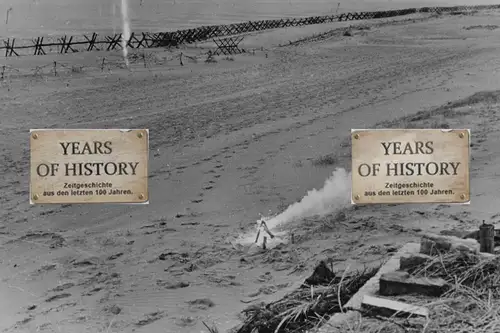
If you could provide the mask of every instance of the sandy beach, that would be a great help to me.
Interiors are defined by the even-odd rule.
[[[237,23],[241,22],[289,17],[302,17],[324,15],[329,15],[352,12],[371,11],[439,6],[474,5],[464,0],[426,0],[422,1],[408,0],[358,0],[342,1],[310,0],[306,2],[301,0],[247,0],[243,1],[227,0],[173,0],[169,1],[151,0],[127,0],[131,29],[136,32],[162,32],[193,28],[205,25],[213,25]],[[12,2],[0,1],[0,12],[2,16],[0,23],[0,35],[4,38],[12,37],[29,39],[50,35],[54,36],[69,35],[79,36],[83,34],[99,33],[105,35],[110,35],[122,32],[121,0],[17,0]],[[495,4],[494,0],[484,0],[480,4]]]
[[[241,323],[241,311],[253,304],[279,299],[307,277],[319,259],[328,258],[335,269],[354,269],[379,263],[408,241],[416,241],[421,233],[473,229],[483,220],[498,222],[496,163],[499,148],[494,139],[500,135],[498,104],[500,20],[499,12],[485,11],[453,15],[417,14],[397,18],[273,30],[245,35],[241,46],[248,52],[230,57],[218,56],[215,63],[206,63],[206,52],[214,46],[207,42],[175,49],[133,50],[131,71],[124,69],[119,53],[98,52],[3,59],[6,69],[0,81],[1,190],[0,314],[0,328],[5,332],[208,332],[202,322],[217,326],[221,333]],[[472,133],[471,205],[375,205],[354,207],[344,202],[349,200],[350,128],[443,128],[470,128]],[[29,205],[29,156],[28,137],[30,128],[148,128],[150,132],[150,204],[146,206],[103,205]],[[308,195],[309,191],[327,186],[318,198],[325,204],[304,206],[292,213],[287,228],[295,233],[295,242],[265,252],[237,243],[238,236],[254,232],[259,217],[279,214]],[[60,66],[54,76],[53,61]],[[185,64],[178,61],[182,51]],[[99,67],[104,57],[107,66]]]

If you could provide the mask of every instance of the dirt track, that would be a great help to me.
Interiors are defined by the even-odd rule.
[[[5,240],[2,248],[1,291],[0,313],[4,313],[0,326],[13,332],[51,331],[72,332],[201,332],[203,319],[224,329],[238,324],[237,314],[250,303],[277,298],[308,274],[316,259],[328,254],[338,267],[354,267],[380,259],[420,231],[448,229],[456,225],[465,230],[479,221],[492,218],[494,184],[487,180],[495,171],[482,164],[473,164],[474,172],[472,205],[468,207],[421,206],[380,206],[346,210],[346,220],[342,224],[326,219],[309,219],[300,226],[304,241],[281,251],[249,257],[230,241],[244,229],[252,226],[260,214],[277,213],[304,196],[308,189],[320,187],[336,167],[349,168],[349,147],[342,145],[351,128],[369,128],[381,121],[388,121],[496,87],[498,82],[498,30],[462,28],[497,23],[500,19],[494,12],[470,16],[418,17],[403,24],[376,26],[370,29],[353,29],[354,36],[346,37],[337,32],[327,38],[280,48],[265,44],[267,40],[295,41],[293,29],[251,36],[247,39],[271,50],[238,56],[232,61],[221,59],[217,64],[189,63],[182,67],[173,62],[147,70],[137,65],[134,74],[119,69],[107,74],[97,70],[52,77],[4,80],[1,87],[1,115],[2,187],[0,232]],[[77,128],[150,128],[151,138],[151,203],[146,207],[77,205],[30,207],[28,201],[28,129],[48,127]],[[471,120],[478,130],[494,134],[496,115],[492,110],[480,116],[458,120],[452,127],[469,127]],[[313,168],[313,159],[334,153],[336,164]],[[13,61],[13,67],[30,68],[30,58]],[[488,151],[479,149],[476,158],[483,163],[489,159]],[[169,52],[159,52],[156,57],[173,57]],[[200,50],[186,49],[185,54],[199,54]],[[75,63],[89,59],[78,57]]]

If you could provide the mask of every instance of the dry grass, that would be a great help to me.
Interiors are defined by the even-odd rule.
[[[376,128],[415,128],[419,126],[421,128],[448,128],[447,120],[454,118],[463,114],[463,111],[458,111],[456,110],[467,106],[471,107],[480,104],[492,104],[500,102],[500,91],[485,91],[476,93],[463,99],[452,102],[438,108],[429,110],[421,111],[414,115],[401,118],[395,121],[380,123]]]
[[[420,321],[406,319],[388,318],[362,318],[350,324],[350,328],[346,328],[345,332],[354,333],[380,333],[384,332],[427,333],[455,332],[460,333],[479,333],[500,332],[500,257],[482,257],[467,253],[457,252],[436,257],[432,260],[410,271],[414,276],[429,277],[441,277],[452,285],[451,289],[439,299],[433,300],[428,298],[413,296],[404,296],[404,302],[424,306],[428,308],[431,314],[429,319]]]
[[[453,119],[459,118],[476,111],[473,107],[478,107],[486,105],[493,105],[500,102],[500,89],[493,91],[484,91],[476,93],[470,96],[447,104],[443,106],[422,111],[410,116],[401,117],[394,120],[381,122],[372,127],[379,129],[385,128],[404,129],[449,129]],[[346,148],[351,146],[351,137],[347,136],[340,146]],[[351,150],[346,153],[345,157],[351,158]],[[464,110],[465,106],[469,108]]]
[[[470,26],[463,28],[466,30],[474,30],[478,29],[493,30],[497,29],[500,27],[497,25],[472,25],[474,26]]]
[[[312,161],[312,164],[315,166],[320,167],[324,167],[334,165],[337,163],[337,158],[332,154],[327,154],[329,155],[324,155],[317,158]]]
[[[258,307],[251,307],[244,311],[246,319],[243,325],[238,329],[237,333],[252,333],[256,330],[260,333],[292,333],[305,332],[321,325],[325,323],[331,315],[343,311],[342,307],[369,279],[375,275],[379,267],[357,271],[348,276],[337,277],[331,281],[329,285],[311,286],[305,286],[291,293],[280,300],[269,304]]]
[[[476,10],[467,10],[463,11],[453,11],[448,14],[450,15],[474,15],[478,13],[480,11]]]
[[[488,297],[500,298],[500,257],[483,257],[468,253],[457,252],[459,253],[452,253],[440,256],[422,266],[413,269],[410,273],[416,276],[435,277],[442,278],[454,286],[446,295],[451,295],[458,290],[469,289],[474,291],[477,297],[483,298]]]

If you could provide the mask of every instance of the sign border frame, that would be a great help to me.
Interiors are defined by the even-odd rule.
[[[437,204],[458,205],[462,206],[471,204],[470,174],[471,152],[471,129],[461,129],[459,128],[447,129],[419,128],[414,129],[396,128],[387,128],[367,129],[351,128],[350,136],[351,142],[351,186],[350,195],[351,205],[355,205],[360,206],[365,205],[386,204],[384,205],[393,204],[402,205],[411,204],[415,205],[420,204]],[[352,137],[356,132],[369,131],[389,131],[387,130],[396,131],[419,131],[438,130],[442,132],[463,131],[467,132],[468,136],[468,166],[469,168],[467,180],[469,190],[468,201],[464,202],[425,202],[427,203],[419,202],[395,203],[357,203],[353,200],[352,173]]]
[[[30,137],[32,132],[57,131],[65,131],[69,132],[74,131],[115,131],[128,132],[137,130],[141,130],[146,132],[147,136],[147,146],[148,150],[147,169],[148,176],[147,183],[147,195],[148,200],[141,202],[100,202],[91,202],[69,203],[38,203],[34,202],[32,198],[31,175],[31,146],[29,147],[30,155],[30,162],[29,166],[30,170],[29,175],[29,201],[31,206],[40,205],[68,205],[91,204],[96,205],[100,204],[113,205],[149,205],[150,202],[149,179],[150,139],[150,134],[149,129],[140,128],[118,129],[109,128],[107,129],[75,129],[53,128],[49,129],[45,128],[45,129],[29,129]]]

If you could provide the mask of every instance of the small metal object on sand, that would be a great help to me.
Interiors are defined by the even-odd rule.
[[[258,231],[256,236],[255,243],[258,243],[261,232],[261,230],[263,230],[268,234],[271,239],[275,238],[275,236],[271,233],[264,220],[261,220]],[[264,236],[263,241],[263,249],[266,249],[267,238],[268,237]]]
[[[267,226],[267,225],[263,219],[261,222],[261,227],[265,228],[264,229],[268,234],[271,238],[272,240],[275,237],[270,231]]]
[[[255,243],[257,243],[260,235],[260,227],[257,233],[256,240],[255,238]]]

